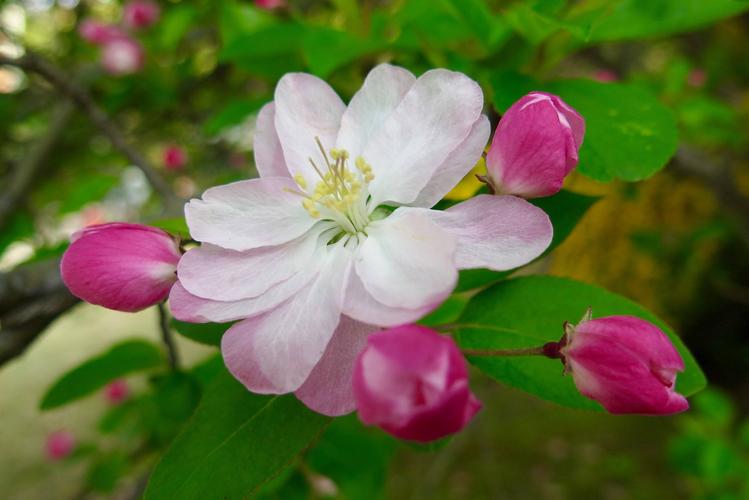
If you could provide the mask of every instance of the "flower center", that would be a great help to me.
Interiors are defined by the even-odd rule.
[[[335,221],[345,233],[352,235],[366,234],[365,229],[371,220],[368,207],[369,194],[368,183],[374,179],[371,166],[360,156],[354,160],[354,169],[350,168],[349,152],[344,149],[331,149],[327,152],[317,136],[315,140],[325,162],[324,168],[320,168],[311,157],[308,159],[319,179],[312,190],[308,190],[308,183],[302,174],[297,174],[293,177],[301,191],[292,191],[302,197],[302,205],[313,218]]]

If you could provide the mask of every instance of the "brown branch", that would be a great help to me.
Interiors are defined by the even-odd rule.
[[[66,100],[60,104],[54,112],[49,126],[43,137],[28,151],[23,160],[11,172],[7,181],[3,181],[4,187],[0,202],[0,230],[5,227],[14,211],[22,202],[30,190],[35,179],[37,179],[47,159],[59,141],[71,118],[73,109],[71,102]]]
[[[130,145],[117,125],[94,101],[86,89],[75,82],[59,68],[38,55],[29,52],[20,58],[11,58],[0,54],[0,65],[10,65],[40,75],[64,95],[73,101],[99,130],[106,135],[114,147],[122,153],[129,161],[143,172],[154,189],[163,199],[166,211],[173,211],[179,208],[183,202],[174,193],[168,184],[163,178],[136,149]]]
[[[12,271],[0,274],[0,365],[19,355],[58,317],[77,303],[78,299],[71,295],[62,281],[59,271],[59,260],[52,259],[22,266]]]

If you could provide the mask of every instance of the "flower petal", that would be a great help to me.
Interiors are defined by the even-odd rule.
[[[321,358],[339,322],[343,298],[343,290],[351,264],[349,251],[339,245],[330,248],[316,277],[303,289],[291,298],[268,312],[236,324],[225,333],[222,339],[222,351],[227,368],[251,391],[259,393],[286,393],[295,391],[303,384]]]
[[[488,119],[484,114],[475,122],[468,136],[457,148],[453,150],[436,170],[432,177],[416,198],[410,205],[421,207],[430,208],[438,202],[466,176],[476,164],[488,142],[491,131],[491,127]]]
[[[260,177],[289,177],[290,175],[286,165],[282,149],[275,126],[275,104],[271,102],[263,106],[257,117],[256,126],[253,139],[253,145],[256,167]]]
[[[231,301],[224,301],[205,299],[192,294],[184,288],[179,281],[172,288],[169,301],[173,316],[178,320],[198,323],[207,322],[229,322],[259,315],[268,311],[290,298],[311,281],[319,272],[324,249],[318,247],[316,254],[309,261],[309,265],[287,279],[273,286],[257,297]]]
[[[419,213],[414,209],[398,209],[385,219],[371,223],[367,229],[368,237],[360,248],[356,261],[356,272],[362,280],[364,287],[378,302],[391,307],[414,309],[425,307],[441,302],[449,295],[457,280],[457,272],[454,262],[456,243],[454,237],[429,219],[427,214]]]
[[[369,72],[360,90],[354,95],[341,119],[341,125],[336,147],[348,150],[355,157],[361,154],[372,135],[378,131],[385,121],[397,107],[417,79],[408,70],[388,64],[380,64]]]
[[[522,199],[512,196],[479,195],[443,211],[428,210],[428,214],[441,227],[457,237],[456,263],[459,269],[476,268],[487,268],[499,271],[512,269],[528,263],[542,254],[549,245],[553,235],[553,228],[549,219],[544,211]]]
[[[321,359],[302,386],[295,392],[296,396],[310,408],[320,413],[331,416],[337,416],[349,413],[357,409],[353,393],[352,380],[356,357],[365,346],[367,336],[379,328],[342,316],[340,322]]]
[[[192,237],[198,241],[209,243],[233,250],[248,250],[259,247],[277,245],[290,241],[302,235],[317,222],[303,209],[300,197],[286,190],[298,188],[291,178],[272,177],[260,179],[253,179],[211,188],[204,192],[202,199],[193,199],[185,207],[186,218]]]
[[[444,161],[465,139],[480,116],[483,105],[483,94],[478,84],[461,73],[440,69],[427,72],[416,81],[397,107],[368,142],[362,155],[372,166],[375,178],[370,185],[374,206],[385,202],[404,204],[414,201],[436,170]]]
[[[437,307],[439,302],[414,309],[388,306],[378,301],[365,289],[361,279],[356,272],[351,272],[345,294],[343,313],[359,321],[380,326],[395,326],[414,322],[420,319]]]
[[[310,74],[298,73],[290,73],[281,78],[275,90],[275,125],[285,158],[285,164],[292,175],[301,174],[309,183],[318,177],[308,160],[312,158],[321,169],[325,170],[325,163],[314,140],[318,137],[326,150],[335,146],[342,116],[346,107],[334,90],[324,81]]]
[[[311,260],[320,242],[320,233],[327,228],[330,224],[320,223],[301,237],[281,245],[258,248],[242,252],[231,250],[208,244],[189,250],[181,259],[178,266],[178,276],[181,283],[189,293],[208,299],[222,301],[232,301],[256,297],[262,294],[275,285],[286,280],[303,269],[311,265]]]

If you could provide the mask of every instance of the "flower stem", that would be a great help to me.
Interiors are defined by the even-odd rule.
[[[159,303],[157,307],[159,315],[159,325],[161,332],[162,340],[166,347],[168,355],[169,364],[172,370],[179,370],[179,356],[171,328],[169,324],[169,318],[164,303]]]
[[[560,348],[559,342],[550,342],[541,346],[525,348],[509,349],[471,349],[469,348],[461,350],[464,355],[486,357],[503,357],[526,356],[544,356],[553,359],[557,359],[561,357],[559,350]]]

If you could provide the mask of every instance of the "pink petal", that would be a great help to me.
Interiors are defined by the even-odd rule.
[[[137,72],[142,68],[145,60],[145,54],[141,45],[136,41],[130,38],[124,37],[112,39],[104,42],[101,53],[101,63],[106,72],[112,75],[118,76],[130,74]]]
[[[306,381],[314,367],[320,360],[339,322],[343,300],[343,289],[351,266],[350,253],[341,246],[330,247],[319,273],[313,281],[290,299],[264,314],[243,321],[233,326],[222,337],[222,351],[227,368],[251,391],[259,393],[286,393],[295,391]]]
[[[265,105],[260,111],[257,117],[256,126],[253,141],[253,146],[256,166],[260,177],[289,177],[290,175],[286,165],[282,149],[275,126],[275,104],[272,102]]]
[[[457,237],[456,263],[459,269],[476,268],[487,268],[500,271],[512,269],[527,264],[542,254],[549,245],[553,235],[553,228],[549,219],[544,211],[522,199],[512,196],[479,195],[443,211],[425,211],[440,227]]]
[[[438,202],[466,176],[479,160],[488,142],[491,131],[490,124],[486,115],[482,115],[475,123],[468,136],[457,148],[453,150],[436,170],[427,184],[422,190],[414,201],[409,204],[412,206],[430,208]]]
[[[192,237],[198,241],[209,243],[231,250],[249,250],[257,247],[279,245],[290,241],[302,235],[317,222],[302,208],[301,197],[290,192],[298,189],[295,183],[288,177],[270,177],[237,182],[208,189],[203,195],[202,199],[193,199],[185,207],[186,218]]]
[[[439,302],[415,309],[388,306],[378,301],[365,289],[361,279],[356,272],[351,272],[345,294],[343,313],[352,318],[365,323],[382,326],[395,326],[414,322],[423,317],[438,306]]]
[[[293,175],[300,174],[311,184],[319,178],[308,161],[311,157],[321,170],[325,170],[325,163],[314,138],[319,138],[326,151],[334,147],[340,126],[341,117],[345,110],[345,105],[331,87],[324,81],[312,75],[301,73],[288,73],[277,84],[274,97],[275,109],[275,126],[282,147],[287,168]]]
[[[397,107],[417,79],[408,70],[387,64],[380,64],[370,71],[360,89],[353,97],[348,107],[341,118],[341,126],[336,147],[348,150],[354,158],[362,153],[373,134],[377,133],[387,119]]]
[[[89,227],[75,234],[61,261],[61,273],[63,281],[74,295],[90,303],[116,310],[130,312],[141,310],[164,300],[176,278],[175,272],[180,255],[176,242],[165,232],[155,228],[136,224],[113,223]]]
[[[454,259],[456,245],[454,237],[430,220],[428,216],[413,209],[399,209],[385,219],[371,223],[367,229],[368,237],[360,248],[356,262],[356,272],[361,279],[365,288],[378,302],[391,307],[417,309],[431,306],[444,300],[455,286],[457,275]]]
[[[326,415],[335,416],[343,415],[354,411],[356,407],[352,386],[353,372],[356,358],[366,344],[366,338],[371,332],[376,331],[377,327],[356,321],[343,316],[319,363],[314,368],[305,382],[295,393],[298,398],[313,410]]]
[[[396,108],[367,143],[362,155],[372,166],[375,178],[370,185],[370,192],[375,206],[382,203],[405,204],[413,202],[443,162],[468,136],[476,122],[480,117],[483,105],[483,93],[477,83],[460,73],[439,69],[426,72],[416,81]]]
[[[282,245],[262,247],[242,252],[224,249],[210,244],[204,244],[188,251],[181,259],[178,268],[178,276],[181,283],[190,293],[208,299],[222,301],[233,301],[257,297],[275,285],[290,278],[304,268],[312,265],[311,261],[319,244],[320,231],[325,224],[320,224],[298,238]]]

